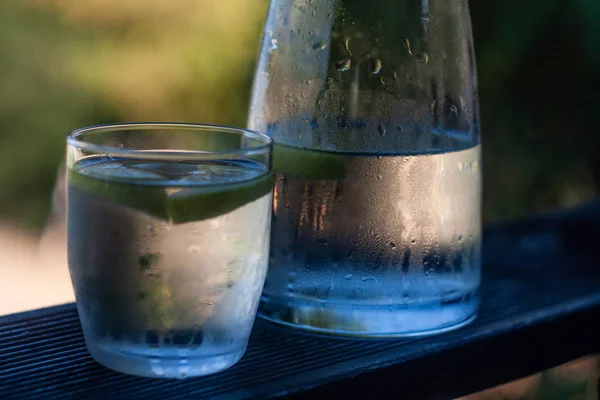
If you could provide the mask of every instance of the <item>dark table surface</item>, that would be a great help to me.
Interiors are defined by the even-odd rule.
[[[316,398],[349,396],[360,398],[450,399],[515,379],[598,351],[600,332],[600,267],[597,262],[600,251],[600,204],[592,203],[577,208],[487,228],[484,235],[484,269],[481,310],[475,322],[465,328],[433,337],[396,340],[359,340],[314,336],[292,331],[257,320],[247,353],[239,363],[227,371],[207,377],[178,380],[149,379],[124,375],[107,369],[94,362],[86,350],[75,306],[71,304],[0,317],[0,399],[78,399],[101,398],[120,399],[261,398],[282,396]]]

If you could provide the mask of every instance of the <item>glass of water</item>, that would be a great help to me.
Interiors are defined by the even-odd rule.
[[[114,370],[139,376],[174,378],[205,375],[221,371],[235,364],[245,352],[267,270],[273,182],[271,167],[272,140],[265,135],[241,129],[204,125],[164,123],[134,123],[88,127],[73,131],[67,138],[68,189],[68,261],[78,309],[87,346],[92,356],[100,363]]]

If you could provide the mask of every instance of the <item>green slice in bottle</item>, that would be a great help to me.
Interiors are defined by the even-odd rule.
[[[344,156],[338,153],[300,148],[279,144],[275,144],[273,155],[273,167],[276,173],[296,178],[311,180],[342,180],[345,176]]]
[[[225,214],[262,197],[271,191],[273,186],[273,174],[264,174],[243,180],[213,183],[207,182],[196,184],[187,180],[180,186],[171,181],[165,183],[165,177],[157,173],[121,166],[98,168],[94,166],[80,169],[70,168],[68,172],[68,180],[70,185],[94,195],[143,212],[157,218],[177,224],[205,220]]]

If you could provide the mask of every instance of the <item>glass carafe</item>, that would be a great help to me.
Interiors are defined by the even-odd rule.
[[[253,90],[248,127],[266,133],[275,139],[274,165],[276,177],[270,265],[259,312],[262,317],[301,329],[337,335],[376,337],[435,334],[462,326],[474,320],[479,303],[481,220],[481,181],[476,76],[470,20],[467,0],[271,0]]]

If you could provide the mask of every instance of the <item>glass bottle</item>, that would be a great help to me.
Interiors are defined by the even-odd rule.
[[[470,19],[467,0],[271,0],[254,84],[248,125],[252,129],[266,133],[275,139],[274,168],[277,173],[272,224],[271,262],[259,312],[262,317],[302,329],[336,335],[378,337],[435,334],[462,326],[473,320],[479,305],[481,220],[481,178],[476,75]]]

